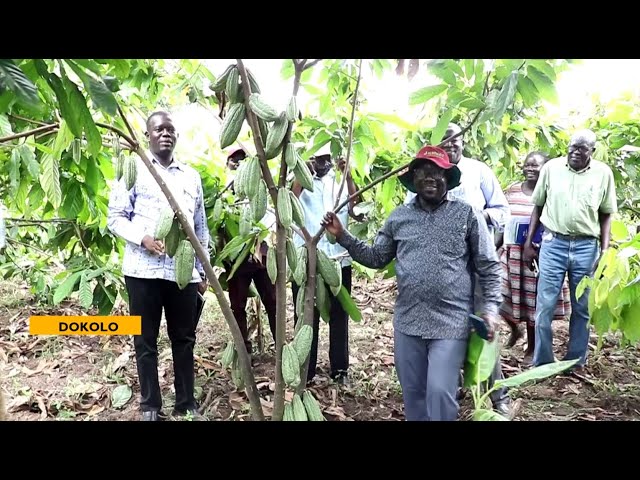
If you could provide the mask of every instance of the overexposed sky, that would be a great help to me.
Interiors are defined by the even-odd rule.
[[[568,127],[573,127],[589,117],[595,94],[604,102],[618,97],[625,92],[631,92],[640,96],[640,59],[587,59],[570,66],[568,71],[561,73],[556,85],[559,100],[558,105],[546,104],[547,110],[555,121]],[[368,101],[367,108],[368,112],[394,113],[410,122],[414,122],[420,107],[409,107],[408,102],[409,93],[429,84],[429,79],[424,76],[424,68],[411,82],[389,70],[381,81],[374,77],[368,67],[364,69],[361,84],[365,91]],[[278,110],[284,110],[292,90],[292,77],[284,81],[281,76],[282,59],[244,59],[244,63],[255,75],[266,100]],[[188,107],[175,113],[176,119],[181,125],[180,130],[186,133],[189,143],[205,144],[204,138],[207,134],[217,137],[219,130],[219,124],[210,113]],[[231,63],[235,63],[235,59],[202,60],[215,75],[219,75]],[[298,105],[303,108],[310,98],[307,92],[301,87],[298,97]],[[202,133],[202,126],[206,127],[206,134]],[[313,68],[319,69],[321,64]]]

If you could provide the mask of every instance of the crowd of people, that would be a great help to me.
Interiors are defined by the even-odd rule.
[[[303,207],[307,229],[313,233],[322,225],[337,241],[333,243],[323,237],[317,247],[342,264],[342,285],[351,292],[353,261],[371,268],[382,268],[396,260],[397,296],[394,311],[394,356],[407,420],[457,420],[459,412],[460,372],[464,364],[470,332],[469,314],[477,314],[485,322],[489,341],[496,341],[501,318],[512,330],[506,345],[513,348],[526,330],[527,340],[522,362],[537,367],[554,361],[552,321],[568,319],[570,335],[564,359],[578,359],[574,369],[582,369],[587,361],[589,333],[588,294],[576,299],[576,288],[582,277],[592,275],[609,243],[611,216],[616,212],[615,187],[611,168],[592,157],[596,142],[596,134],[587,130],[574,133],[565,156],[551,159],[543,152],[530,152],[523,161],[522,180],[503,190],[494,172],[485,162],[464,156],[464,140],[459,125],[449,124],[442,147],[424,145],[398,178],[407,191],[406,200],[389,215],[372,243],[357,238],[349,232],[349,220],[362,220],[353,210],[362,197],[353,198],[346,209],[332,213],[340,187],[335,170],[347,176],[340,202],[351,196],[358,190],[342,156],[331,155],[328,145],[311,155],[308,164],[313,176],[313,192],[294,182],[291,188]],[[113,233],[127,240],[122,269],[128,291],[130,314],[142,316],[142,334],[134,338],[143,421],[164,420],[157,370],[157,342],[163,308],[173,353],[176,399],[173,415],[190,415],[202,420],[194,394],[194,349],[198,319],[197,296],[206,290],[206,278],[200,261],[196,258],[191,284],[181,290],[175,282],[175,262],[152,236],[160,209],[168,205],[167,199],[142,163],[135,184],[128,190],[123,180],[115,183],[110,197],[108,225]],[[169,113],[157,112],[148,117],[146,134],[152,163],[179,202],[202,245],[207,249],[209,241],[201,179],[196,171],[174,156],[177,132]],[[253,354],[245,311],[250,284],[254,283],[268,316],[272,335],[275,340],[276,289],[266,271],[267,244],[262,242],[255,255],[249,255],[228,283],[229,300],[249,354]],[[349,383],[349,319],[340,302],[332,296],[329,323],[329,358],[331,379],[340,385]],[[307,383],[315,381],[320,316],[316,308]],[[493,408],[505,416],[511,413],[511,399],[504,387],[491,393]],[[249,152],[234,147],[227,155],[228,180]],[[265,229],[275,230],[276,218],[269,211],[260,223]],[[504,377],[499,359],[489,380],[490,384]],[[294,304],[300,286],[291,283]]]

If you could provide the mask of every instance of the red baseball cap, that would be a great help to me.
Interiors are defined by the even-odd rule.
[[[445,170],[445,176],[447,180],[447,188],[450,190],[460,185],[461,173],[457,165],[451,163],[447,154],[443,149],[433,146],[423,146],[419,151],[409,165],[406,170],[399,174],[398,178],[405,187],[413,193],[417,193],[415,187],[413,180],[414,172],[415,168],[426,161],[430,161],[439,167]]]
[[[247,154],[243,148],[231,147],[233,148],[228,149],[227,152],[227,160],[233,156],[235,154],[239,152],[243,152],[245,155],[246,156]]]

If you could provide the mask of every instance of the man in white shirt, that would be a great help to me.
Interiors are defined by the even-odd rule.
[[[304,210],[306,227],[311,235],[315,234],[321,226],[322,219],[326,212],[333,210],[340,186],[336,178],[329,144],[325,144],[311,157],[308,164],[313,174],[313,193],[305,189],[295,180],[291,190],[299,199]],[[330,377],[338,383],[345,384],[348,380],[349,355],[348,340],[348,315],[337,298],[330,294],[330,319],[329,323],[330,337],[329,355],[330,365]],[[346,249],[337,243],[331,244],[324,234],[316,247],[325,252],[329,258],[340,260],[342,267],[342,284],[349,293],[351,292],[352,268],[352,260]],[[319,322],[320,316],[318,310],[314,308],[313,338],[307,378],[307,382],[311,382],[316,374]],[[345,172],[345,159],[339,158],[337,166],[346,177],[346,184],[341,193],[340,203],[356,192],[357,189],[349,171]],[[349,215],[356,220],[361,219],[353,213],[353,208],[362,198],[356,198],[350,202],[348,208],[343,209],[337,214],[346,229]],[[294,306],[299,287],[292,281],[292,289]],[[305,243],[298,235],[294,235],[294,242],[297,248]],[[294,308],[294,322],[299,321]]]
[[[197,294],[206,291],[206,277],[200,260],[196,257],[191,282],[181,290],[175,280],[175,259],[165,254],[163,242],[153,238],[160,211],[170,206],[166,197],[144,163],[136,157],[137,175],[135,184],[128,191],[123,178],[114,183],[111,193],[107,220],[109,231],[126,240],[122,269],[128,293],[130,314],[142,316],[142,333],[133,337],[141,394],[140,406],[144,422],[162,420],[162,398],[158,378],[158,353],[157,344],[163,307],[172,348],[175,377],[175,406],[173,414],[181,416],[188,413],[199,419],[205,419],[198,414],[194,393],[194,362],[193,351],[196,339],[197,313]],[[177,160],[173,154],[177,138],[176,130],[170,115],[165,112],[155,112],[147,120],[148,155],[155,169],[168,186],[203,247],[208,249],[209,235],[204,205],[202,183],[196,170]]]

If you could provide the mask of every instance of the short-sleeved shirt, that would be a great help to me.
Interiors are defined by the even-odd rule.
[[[600,238],[600,231],[599,212],[607,214],[617,213],[616,191],[613,175],[611,168],[602,162],[592,159],[587,167],[580,171],[573,170],[568,164],[566,156],[547,161],[541,170],[540,176],[532,196],[532,202],[538,206],[544,206],[540,220],[547,230],[566,235],[582,235]]]

